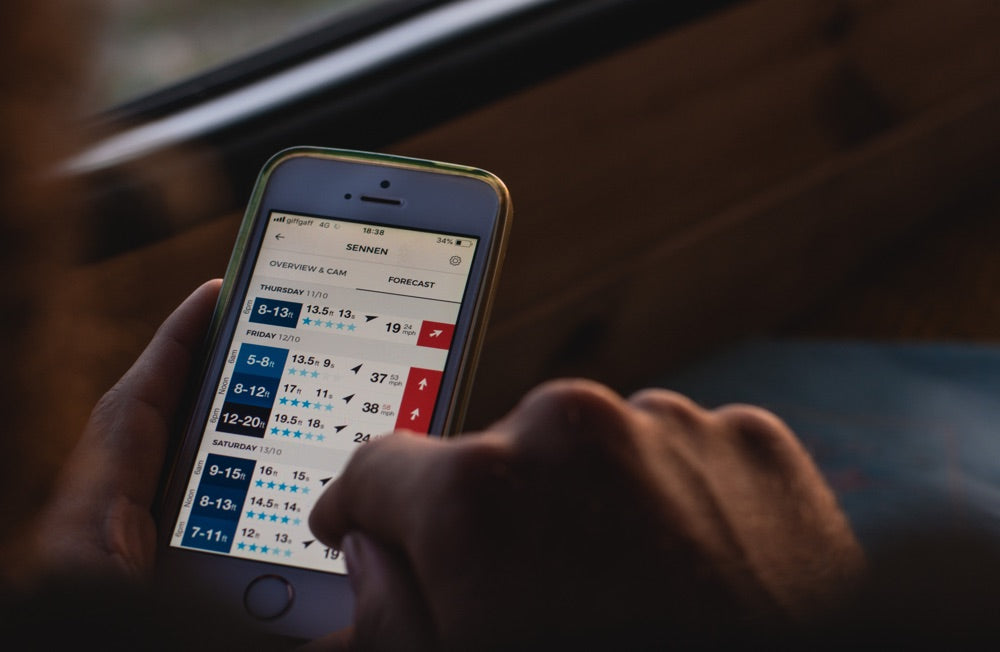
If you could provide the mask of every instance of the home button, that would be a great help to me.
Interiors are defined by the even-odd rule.
[[[244,604],[247,611],[251,616],[261,620],[272,620],[284,614],[291,605],[294,599],[294,587],[282,577],[277,575],[263,575],[252,581],[248,586],[244,595]]]

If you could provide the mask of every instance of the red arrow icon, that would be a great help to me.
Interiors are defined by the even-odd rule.
[[[431,419],[437,399],[441,383],[442,371],[418,368],[411,368],[408,373],[400,404],[396,427],[420,433],[427,433],[431,424]]]
[[[417,345],[422,346],[441,349],[449,349],[454,333],[455,324],[449,324],[441,322],[423,321],[418,334]]]

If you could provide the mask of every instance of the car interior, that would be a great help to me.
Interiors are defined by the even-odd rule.
[[[306,145],[377,151],[475,166],[495,173],[510,186],[514,209],[511,237],[466,419],[466,430],[477,430],[503,415],[527,390],[548,379],[575,376],[597,379],[624,395],[655,383],[687,390],[703,402],[768,401],[766,373],[740,379],[741,364],[782,370],[782,388],[803,387],[789,378],[824,375],[823,365],[783,345],[807,343],[980,347],[986,357],[1000,334],[1000,219],[1000,6],[990,0],[878,0],[558,1],[500,2],[383,2],[221,67],[101,111],[86,122],[89,142],[60,169],[79,186],[87,209],[58,301],[68,315],[63,364],[74,372],[65,431],[31,461],[40,485],[50,479],[97,400],[129,366],[166,315],[203,280],[223,275],[256,173],[271,155],[288,146]],[[849,493],[859,487],[857,462],[830,457],[835,487]],[[764,341],[771,348],[746,358],[724,358],[733,348]],[[863,366],[815,388],[833,397]],[[728,393],[705,378],[732,382]]]

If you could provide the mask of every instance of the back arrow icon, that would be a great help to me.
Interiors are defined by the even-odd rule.
[[[276,240],[280,240],[284,238],[283,234],[279,233],[278,232],[275,236]]]

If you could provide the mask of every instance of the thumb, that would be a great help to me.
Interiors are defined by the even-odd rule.
[[[360,649],[385,651],[392,650],[428,650],[433,648],[434,630],[427,604],[423,598],[417,579],[406,559],[396,551],[358,531],[353,531],[343,537],[342,546],[355,599],[355,611],[352,642]]]
[[[151,569],[155,546],[155,531],[150,511],[174,417],[197,350],[204,337],[219,291],[219,280],[203,284],[168,317],[133,366],[96,406],[83,434],[61,470],[53,494],[35,523],[31,554],[40,566],[49,569],[57,564],[95,571],[95,564],[111,562],[113,568],[143,575]]]

